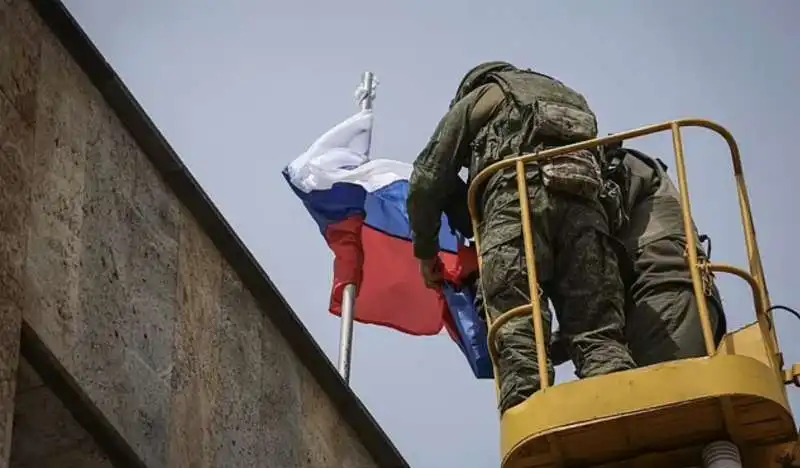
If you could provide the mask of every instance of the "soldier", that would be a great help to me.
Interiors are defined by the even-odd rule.
[[[639,367],[666,361],[703,356],[706,352],[698,310],[686,257],[686,237],[684,232],[679,193],[666,172],[667,167],[661,160],[652,158],[634,149],[617,147],[608,151],[605,174],[613,195],[605,197],[617,201],[606,204],[611,218],[617,221],[616,236],[623,245],[623,265],[630,265],[626,311],[626,336],[633,356]],[[719,292],[711,276],[704,277],[709,313],[717,346],[726,332],[726,321]],[[551,351],[556,365],[567,360],[565,346],[555,336]],[[698,247],[699,259],[707,259],[706,253]]]
[[[407,201],[415,256],[420,260],[422,276],[429,288],[441,287],[441,265],[437,259],[441,213],[458,198],[459,171],[466,166],[472,178],[493,162],[596,137],[596,119],[583,96],[555,79],[502,62],[481,63],[465,75],[447,113],[414,164]],[[529,165],[527,175],[536,249],[536,264],[544,306],[549,297],[567,338],[568,350],[579,376],[585,377],[629,369],[636,366],[624,341],[624,292],[616,257],[610,245],[608,221],[598,196],[602,183],[596,151],[579,151],[540,165]],[[512,308],[530,303],[520,212],[514,169],[498,172],[482,188],[480,199],[483,220],[478,231],[482,260],[481,288],[489,314],[495,319]],[[523,401],[540,388],[531,317],[527,316],[510,321],[498,334],[500,354],[500,413]],[[551,316],[544,310],[545,336],[549,343]],[[549,379],[553,380],[552,364],[548,363]]]

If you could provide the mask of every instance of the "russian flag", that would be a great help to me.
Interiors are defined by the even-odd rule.
[[[284,169],[283,174],[319,227],[321,233],[334,254],[333,282],[329,311],[340,316],[343,291],[346,284],[356,284],[357,290],[354,317],[358,322],[385,326],[411,335],[434,335],[440,333],[444,326],[466,356],[476,376],[491,379],[491,366],[488,360],[485,325],[478,317],[474,302],[474,290],[461,282],[478,268],[473,248],[468,248],[451,230],[444,214],[439,239],[441,251],[440,256],[450,283],[441,292],[426,288],[420,275],[418,259],[414,258],[406,204],[411,164],[385,159],[370,160],[367,155],[373,119],[372,110],[363,110],[337,125],[314,142],[307,151],[293,161]]]

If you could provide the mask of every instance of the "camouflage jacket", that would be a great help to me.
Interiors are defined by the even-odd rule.
[[[441,216],[448,206],[458,215],[452,216],[453,223],[466,228],[469,224],[469,214],[467,208],[466,185],[459,176],[461,169],[471,165],[473,139],[489,119],[503,103],[504,97],[501,89],[495,85],[485,85],[476,89],[464,98],[458,101],[439,123],[432,137],[415,161],[411,177],[407,207],[413,238],[415,256],[422,259],[433,258],[439,251],[438,238],[441,225]]]
[[[447,206],[461,206],[460,213],[466,212],[466,199],[459,200],[454,196],[461,181],[458,174],[462,168],[469,168],[470,180],[488,166],[503,159],[592,138],[597,135],[596,118],[581,95],[554,79],[534,72],[515,70],[490,73],[486,84],[478,87],[456,102],[439,123],[431,139],[415,161],[410,183],[408,210],[413,236],[415,255],[419,258],[432,258],[438,251],[438,238],[441,216]],[[551,188],[595,197],[602,184],[598,161],[593,153],[584,151],[570,154],[538,167],[529,168],[528,178],[542,177],[542,182]],[[483,189],[486,193],[502,180],[513,176],[513,171],[503,171],[490,179]],[[468,224],[461,220],[458,224]]]

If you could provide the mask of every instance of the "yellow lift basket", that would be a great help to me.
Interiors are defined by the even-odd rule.
[[[469,186],[469,205],[477,246],[480,253],[478,191],[497,171],[515,168],[519,195],[528,194],[524,165],[547,160],[573,151],[588,149],[667,131],[672,133],[689,266],[708,356],[686,359],[550,386],[546,366],[547,352],[534,258],[534,246],[528,196],[519,196],[531,303],[508,311],[494,321],[488,316],[490,354],[496,377],[498,352],[496,339],[499,328],[511,318],[532,313],[541,389],[524,402],[506,411],[501,420],[502,468],[600,467],[607,468],[678,468],[702,466],[701,450],[714,441],[731,441],[738,447],[744,468],[778,468],[800,466],[800,445],[785,386],[798,380],[800,365],[784,370],[754,228],[738,147],[731,133],[713,121],[686,119],[653,125],[605,137],[499,161],[479,173]],[[699,260],[693,226],[681,132],[682,127],[704,127],[724,137],[730,148],[750,270]],[[709,272],[731,273],[746,281],[753,291],[756,322],[726,335],[716,350],[701,277]]]

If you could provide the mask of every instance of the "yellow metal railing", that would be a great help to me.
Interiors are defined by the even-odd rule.
[[[770,307],[770,303],[756,237],[738,146],[732,135],[723,127],[711,121],[698,119],[683,119],[644,127],[600,138],[503,160],[488,167],[478,174],[470,184],[468,198],[480,269],[482,265],[479,234],[480,212],[477,206],[478,192],[491,176],[504,169],[515,168],[520,206],[531,304],[520,306],[506,312],[493,321],[487,310],[489,352],[497,380],[497,334],[500,328],[512,318],[532,313],[541,387],[546,388],[550,385],[546,367],[548,343],[544,340],[543,321],[535,261],[535,250],[529,205],[525,165],[536,162],[540,163],[574,151],[601,147],[610,144],[671,130],[675,155],[684,229],[687,241],[687,254],[696,301],[701,320],[706,350],[709,357],[716,352],[710,318],[702,281],[703,270],[733,274],[745,280],[752,289],[758,326],[769,356],[770,364],[779,379],[785,379]],[[681,133],[681,127],[702,127],[713,131],[725,139],[730,149],[749,263],[749,272],[733,266],[699,261],[697,251],[698,240],[694,234],[687,177]]]

